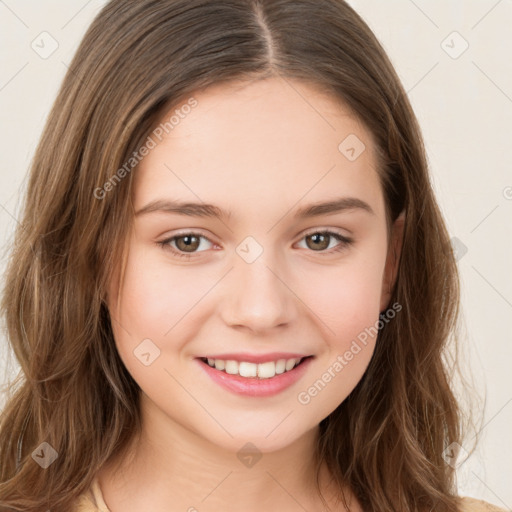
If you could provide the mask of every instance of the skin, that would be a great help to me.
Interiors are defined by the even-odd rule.
[[[229,511],[325,510],[314,488],[313,457],[319,422],[331,413],[350,393],[362,377],[374,352],[375,338],[369,337],[366,345],[307,405],[298,402],[298,395],[319,379],[365,328],[376,325],[379,313],[389,306],[389,291],[395,280],[403,232],[403,217],[398,218],[388,239],[383,194],[379,180],[372,136],[342,103],[305,83],[274,78],[262,81],[215,86],[193,95],[199,103],[142,161],[136,171],[133,201],[136,212],[155,199],[173,199],[210,203],[232,212],[229,218],[194,217],[159,211],[137,215],[128,243],[129,251],[121,288],[119,275],[113,276],[109,300],[117,349],[126,367],[141,388],[142,435],[97,475],[106,503],[113,512],[138,510]],[[213,382],[194,359],[208,354],[234,352],[268,353],[277,350],[315,356],[302,379],[272,398],[236,396]],[[357,198],[369,204],[374,214],[358,208],[299,220],[292,217],[299,207],[344,196]],[[188,230],[204,235],[190,260],[173,255],[172,249],[187,253],[183,239],[176,239],[165,248],[157,243]],[[350,133],[356,135],[367,147],[355,161],[350,161],[337,148]],[[254,238],[264,251],[253,263],[247,263],[235,250],[248,235]],[[161,353],[149,366],[144,366],[132,351],[149,337]],[[236,455],[249,440],[263,456],[253,467],[245,467]],[[326,229],[354,239],[352,244],[334,251],[342,242],[328,236],[324,244],[308,236]],[[321,480],[325,498],[334,508],[333,489],[328,487],[328,471],[322,466]],[[354,496],[346,489],[352,511],[362,510]]]

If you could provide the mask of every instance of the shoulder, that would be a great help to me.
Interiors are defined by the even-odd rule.
[[[463,497],[465,498],[461,498],[461,506],[460,511],[463,512],[507,512],[507,510],[478,499],[467,497]]]
[[[98,509],[94,502],[90,491],[82,494],[77,498],[71,512],[97,512]]]
[[[90,488],[79,496],[76,501],[72,512],[110,512],[104,501],[97,477],[92,482]]]

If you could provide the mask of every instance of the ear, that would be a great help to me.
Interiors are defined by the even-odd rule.
[[[402,246],[405,222],[405,211],[402,211],[393,224],[391,232],[383,278],[382,287],[380,307],[381,312],[388,308],[391,297],[391,291],[393,288],[396,281]]]

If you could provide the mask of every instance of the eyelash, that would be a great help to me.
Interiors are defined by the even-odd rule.
[[[353,239],[342,235],[336,232],[329,230],[316,230],[304,234],[301,240],[309,236],[316,234],[328,235],[336,239],[341,243],[334,248],[328,251],[325,250],[321,251],[313,251],[323,255],[330,254],[342,251],[353,243]],[[192,235],[198,238],[203,238],[207,240],[211,243],[213,243],[209,238],[197,232],[185,232],[164,240],[157,242],[158,246],[165,250],[170,250],[175,255],[181,258],[190,259],[196,256],[198,253],[192,253],[188,254],[179,251],[170,246],[171,242],[179,238]]]

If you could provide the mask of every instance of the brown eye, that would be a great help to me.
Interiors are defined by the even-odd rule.
[[[206,243],[206,249],[208,249],[208,244],[215,245],[206,237],[198,233],[192,232],[174,236],[157,243],[156,244],[166,250],[170,251],[173,255],[184,258],[191,258],[199,255],[205,250],[204,243]],[[201,250],[197,250],[200,248],[201,246]]]
[[[327,230],[323,231],[319,231],[311,232],[305,235],[302,240],[305,240],[306,248],[316,252],[328,255],[338,251],[342,251],[353,243],[353,239],[344,236],[339,233]],[[331,245],[331,241],[338,240],[338,244]]]
[[[320,233],[316,233],[311,235],[306,236],[307,246],[312,249],[325,250],[329,245],[329,241],[332,236]],[[311,244],[307,242],[311,240]]]
[[[200,237],[193,235],[185,235],[174,238],[176,245],[177,249],[187,252],[193,252],[199,247],[200,243]]]

